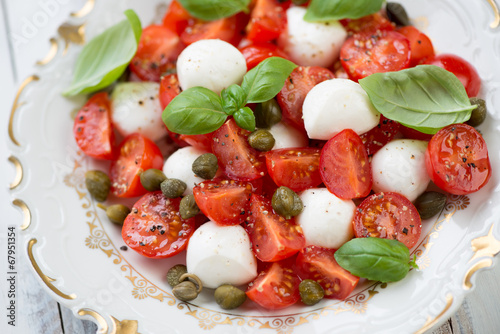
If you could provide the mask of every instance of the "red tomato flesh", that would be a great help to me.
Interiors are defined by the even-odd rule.
[[[204,39],[219,39],[227,42],[235,46],[237,46],[243,37],[243,33],[242,32],[248,20],[247,14],[241,13],[237,14],[237,15],[213,21],[207,22],[199,20],[193,20],[191,24],[186,28],[180,36],[181,40],[184,44],[189,45],[197,41]]]
[[[370,156],[374,154],[393,139],[399,131],[400,125],[398,122],[388,119],[381,115],[379,124],[371,130],[361,135],[360,137],[367,151],[367,154]]]
[[[256,0],[255,6],[252,10],[250,20],[246,28],[247,36],[248,39],[253,42],[268,42],[277,39],[286,26],[286,13],[285,11],[289,3],[282,4],[276,0]]]
[[[376,31],[390,31],[395,29],[394,24],[379,13],[375,13],[358,19],[344,19],[339,21],[349,33],[354,34],[362,33],[363,34],[373,34],[378,32]]]
[[[280,57],[285,59],[289,59],[286,53],[280,49],[274,44],[268,42],[264,43],[259,43],[251,44],[240,49],[246,61],[248,71],[257,66],[261,62],[266,59],[270,57]]]
[[[405,27],[398,28],[397,31],[409,39],[411,52],[410,67],[413,67],[419,65],[427,59],[434,57],[435,54],[432,42],[427,36],[416,28],[412,26],[403,26]]]
[[[162,77],[160,83],[159,97],[161,108],[165,109],[168,105],[176,96],[180,94],[182,90],[181,90],[177,74],[169,74]]]
[[[167,28],[174,32],[175,32],[179,37],[188,25],[190,19],[193,19],[187,10],[184,9],[177,0],[173,0],[170,4],[168,9],[163,19],[163,25]]]

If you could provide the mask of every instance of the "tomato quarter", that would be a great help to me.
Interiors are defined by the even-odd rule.
[[[285,52],[280,49],[274,44],[267,42],[263,43],[259,43],[251,44],[240,49],[246,61],[248,71],[257,66],[261,62],[266,59],[270,57],[280,57],[285,59],[289,59]]]
[[[250,21],[246,28],[247,36],[248,39],[253,42],[268,42],[277,39],[286,26],[286,12],[285,14],[286,7],[290,4],[280,4],[280,1],[276,0],[256,0],[255,6],[252,11]]]
[[[187,10],[184,9],[177,0],[172,0],[166,13],[163,19],[163,25],[180,36],[185,29],[188,25],[190,19],[193,19]]]
[[[169,74],[162,77],[160,83],[159,98],[162,109],[165,109],[168,105],[175,97],[181,93],[181,90],[177,75],[178,74]]]
[[[367,154],[370,156],[374,154],[378,151],[386,144],[390,142],[395,137],[399,130],[400,126],[398,122],[388,119],[381,115],[379,124],[371,130],[361,135],[360,137],[367,151]]]
[[[191,24],[186,28],[180,36],[181,40],[184,44],[189,45],[197,41],[204,39],[219,39],[227,42],[235,46],[237,46],[243,37],[243,33],[242,32],[248,20],[247,14],[240,13],[235,16],[229,17],[207,22],[199,20],[193,20]]]
[[[340,20],[341,23],[348,32],[354,34],[362,33],[365,34],[373,34],[378,32],[376,31],[390,31],[395,29],[394,24],[387,19],[379,13],[375,13],[358,19],[346,19]]]
[[[411,52],[410,67],[413,67],[419,65],[427,59],[431,58],[435,55],[433,45],[430,39],[423,33],[416,28],[412,26],[405,26],[396,30],[404,36],[409,39]]]

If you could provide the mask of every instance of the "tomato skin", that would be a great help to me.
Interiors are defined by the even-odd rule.
[[[408,39],[410,43],[411,55],[409,67],[413,67],[418,65],[430,58],[435,56],[434,48],[432,43],[428,36],[423,33],[416,28],[412,26],[403,26],[405,27],[398,28],[397,32],[402,34]]]
[[[237,46],[243,37],[242,31],[248,21],[248,16],[243,13],[239,13],[230,17],[229,17],[207,22],[199,20],[192,20],[192,23],[184,30],[180,36],[181,40],[185,45],[189,45],[197,41],[204,39],[219,39],[227,42],[235,46]]]
[[[166,199],[161,191],[156,191],[145,195],[135,203],[131,212],[125,220],[122,230],[122,237],[126,244],[140,254],[147,257],[160,259],[170,257],[177,254],[186,248],[188,240],[194,232],[195,222],[195,218],[185,219],[180,218],[179,209],[180,198],[174,199]]]
[[[118,197],[134,197],[144,195],[146,192],[140,181],[140,173],[151,168],[162,169],[163,165],[163,157],[160,150],[156,144],[149,139],[137,133],[135,133],[126,137],[120,145],[118,158],[111,163],[109,176],[111,181],[111,190],[114,195]]]
[[[246,28],[247,35],[246,38],[253,42],[268,42],[277,39],[286,26],[286,10],[289,5],[289,3],[280,4],[277,0],[256,0],[255,6],[252,10],[250,20]]]
[[[352,34],[360,34],[358,33],[367,34],[373,34],[379,31],[391,31],[395,29],[394,24],[379,13],[375,13],[358,19],[344,19],[339,22],[345,27],[346,31]]]
[[[188,25],[190,19],[192,18],[188,11],[182,7],[182,5],[176,0],[172,0],[166,13],[163,19],[163,26],[164,26],[174,32],[175,32],[179,37]]]
[[[474,66],[464,59],[458,56],[451,54],[441,54],[437,56],[426,61],[426,64],[435,65],[441,67],[454,74],[455,74],[464,86],[469,97],[476,97],[480,91],[481,85],[481,80]]]
[[[321,178],[329,191],[338,197],[344,199],[350,199],[364,197],[370,193],[373,181],[372,182],[371,166],[368,159],[368,155],[360,137],[352,129],[346,129],[335,136],[326,143],[321,152],[320,163],[320,172]]]
[[[400,125],[399,129],[405,138],[411,139],[420,140],[430,141],[433,135],[423,133],[411,128],[401,125]]]
[[[421,220],[417,210],[413,204],[405,197],[397,193],[391,192],[384,192],[371,195],[360,204],[355,212],[353,223],[354,233],[357,238],[368,237],[374,237],[390,239],[395,239],[403,243],[410,249],[418,242],[421,232]]]
[[[452,194],[459,195],[469,194],[477,191],[486,185],[491,176],[491,168],[486,143],[481,135],[472,127],[466,124],[457,124],[447,126],[434,135],[428,146],[425,157],[427,170],[433,182],[440,188]]]
[[[390,142],[395,137],[399,130],[400,126],[398,122],[388,119],[381,114],[379,125],[371,130],[361,135],[360,137],[367,151],[367,154],[370,156],[374,154],[378,151],[386,144]]]
[[[213,132],[210,133],[197,135],[188,135],[180,134],[179,136],[179,140],[183,141],[192,146],[204,151],[208,152],[212,152],[212,145],[211,147],[213,140]]]
[[[334,254],[336,250],[314,246],[307,246],[299,252],[296,259],[296,263],[299,275],[303,279],[311,279],[317,281],[323,288],[325,292],[325,298],[344,300],[352,293],[359,281],[359,277],[353,275],[341,267],[334,258]]]
[[[168,105],[176,96],[180,94],[182,90],[181,90],[177,74],[169,74],[162,76],[160,81],[159,98],[162,109],[165,109]]]
[[[266,163],[269,174],[277,186],[285,186],[296,192],[299,192],[320,185],[322,182],[319,170],[320,149],[310,148],[287,148],[283,149],[273,150],[266,153]]]
[[[108,94],[103,92],[93,95],[77,114],[74,123],[73,132],[75,140],[80,149],[88,156],[98,159],[112,160],[115,156],[115,151],[114,146],[115,138],[111,120],[110,111],[111,109]]]
[[[263,43],[256,43],[248,45],[240,49],[246,61],[248,71],[257,66],[261,62],[266,59],[270,57],[280,57],[285,59],[289,59],[288,55],[274,44],[267,42]]]

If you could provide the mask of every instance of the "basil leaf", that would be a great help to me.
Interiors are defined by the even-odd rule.
[[[66,96],[73,96],[78,94],[95,92],[108,86],[120,77],[126,69],[129,63],[135,55],[142,31],[141,23],[136,13],[132,10],[128,10],[124,12],[128,20],[124,20],[109,28],[99,35],[94,38],[84,47],[77,60],[73,80],[71,85],[67,90],[62,93]]]
[[[261,62],[258,66],[248,72],[244,77],[241,86],[247,96],[246,103],[259,103],[267,101],[273,98],[280,92],[284,85],[285,81],[297,65],[285,59],[278,57],[270,57]]]
[[[335,258],[339,265],[356,276],[383,282],[394,282],[403,279],[407,274],[410,268],[409,259],[409,250],[404,244],[396,240],[376,238],[355,238],[341,246],[334,254]]]
[[[377,73],[360,80],[359,83],[366,92],[375,108],[386,117],[424,133],[433,134],[447,125],[466,122],[470,117],[471,111],[477,107],[471,104],[464,87],[456,76],[440,67],[432,65],[423,65],[397,72]]]
[[[355,19],[380,11],[385,0],[312,0],[304,17],[304,20],[310,22],[321,22],[344,19]]]
[[[254,132],[255,128],[255,117],[252,110],[248,107],[243,107],[236,111],[233,116],[238,126],[246,130]]]
[[[222,90],[221,94],[223,111],[229,115],[233,115],[238,109],[244,107],[245,103],[246,94],[240,86],[233,84],[227,88]]]
[[[178,0],[183,7],[194,17],[207,21],[211,21],[231,16],[242,11],[248,12],[248,6],[251,0]]]
[[[189,135],[209,133],[218,129],[226,120],[227,116],[222,110],[221,100],[219,95],[206,88],[200,87],[193,87],[184,91],[174,98],[168,105],[163,112],[162,117],[163,121],[169,130],[175,133]]]

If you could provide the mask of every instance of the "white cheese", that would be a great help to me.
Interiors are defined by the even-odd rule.
[[[188,195],[193,193],[192,190],[195,184],[205,181],[204,179],[197,177],[192,170],[192,163],[201,155],[208,152],[189,146],[187,147],[181,148],[168,157],[163,166],[163,171],[167,178],[173,178],[178,179],[186,183],[187,187],[183,195]]]
[[[279,121],[278,123],[272,126],[269,130],[273,136],[275,140],[275,144],[273,150],[284,148],[289,148],[304,147],[308,146],[309,141],[306,135],[302,132],[296,129],[292,126],[286,125]]]

